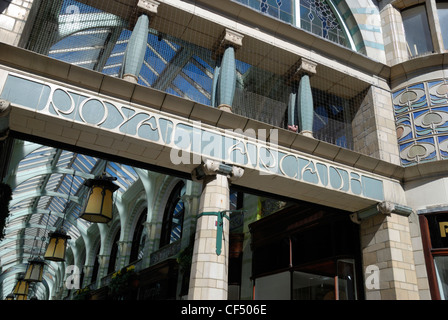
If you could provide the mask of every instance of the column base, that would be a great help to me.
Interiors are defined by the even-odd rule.
[[[300,134],[304,136],[311,137],[309,138],[314,138],[313,133],[312,131],[304,130],[305,131],[301,131]]]
[[[129,74],[125,74],[124,76],[123,74],[123,79],[129,82],[134,83],[138,83],[138,79],[135,75]]]
[[[232,113],[232,107],[230,105],[224,104],[222,104],[217,107],[218,109],[223,111],[226,112]]]

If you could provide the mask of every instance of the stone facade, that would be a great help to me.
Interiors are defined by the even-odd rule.
[[[363,266],[365,271],[368,266],[376,266],[379,271],[378,278],[379,282],[379,286],[371,288],[366,287],[366,299],[371,300],[419,300],[419,283],[415,266],[413,242],[411,238],[410,224],[409,218],[395,214],[389,216],[379,215],[366,220],[361,223],[361,238],[363,257]]]
[[[392,111],[392,101],[390,92],[377,87],[371,87],[365,96],[361,104],[354,117],[352,124],[354,141],[355,141],[355,150],[363,154],[367,154],[373,157],[398,165],[400,162],[398,152],[398,146],[397,142],[394,115]]]
[[[17,46],[24,41],[22,34],[29,30],[27,28],[25,31],[25,25],[28,19],[33,2],[33,0],[14,0],[10,1],[2,0],[0,3],[0,41],[6,43]]]

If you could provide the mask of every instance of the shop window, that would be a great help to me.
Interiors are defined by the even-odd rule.
[[[185,193],[185,185],[183,182],[179,182],[175,187],[172,192],[170,196],[166,205],[163,220],[163,222],[159,248],[167,245],[181,239],[182,233],[182,229],[185,209],[183,200],[182,198]]]
[[[133,237],[130,258],[129,262],[130,261],[131,263],[143,257],[143,252],[147,237],[145,230],[144,222],[146,222],[147,216],[147,209],[145,209],[140,215],[139,219],[136,226]]]
[[[401,12],[405,33],[409,55],[413,57],[433,52],[433,47],[425,5],[419,5],[404,10]]]
[[[442,300],[448,300],[448,256],[436,256],[435,258],[434,256],[434,261],[437,279],[437,281],[439,288],[440,295]]]
[[[254,298],[261,299],[328,300],[355,300],[361,297],[362,292],[356,283],[362,283],[360,267],[360,251],[359,226],[349,220],[348,215],[333,209],[308,204],[290,207],[255,222],[250,225],[253,252],[252,267],[252,275],[255,287]]]
[[[437,4],[437,9],[440,27],[441,32],[442,34],[444,49],[448,51],[448,3],[446,2],[438,1]]]
[[[422,240],[425,256],[426,265],[428,276],[428,280],[430,288],[431,296],[433,300],[448,300],[448,214],[446,211],[441,213],[432,213],[419,216],[419,220],[422,234]]]

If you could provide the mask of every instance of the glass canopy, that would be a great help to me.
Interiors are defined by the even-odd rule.
[[[79,218],[87,189],[83,184],[86,179],[95,177],[105,171],[109,175],[117,178],[115,183],[120,187],[115,196],[119,199],[128,188],[140,178],[133,167],[115,162],[110,162],[97,158],[78,153],[42,145],[27,141],[16,140],[8,175],[4,180],[11,186],[13,193],[9,208],[10,212],[6,222],[4,233],[4,238],[0,243],[2,270],[3,274],[19,265],[25,265],[31,257],[42,255],[48,241],[48,232],[53,231],[60,227],[65,230],[74,242],[81,236],[81,232],[86,232],[91,223]],[[15,278],[11,277],[3,281],[2,294],[4,297],[11,292],[15,283]],[[46,277],[54,276],[53,263],[48,263]]]

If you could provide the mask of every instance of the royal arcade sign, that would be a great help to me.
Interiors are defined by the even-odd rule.
[[[120,102],[91,92],[76,90],[48,81],[37,80],[20,74],[8,73],[0,98],[9,101],[12,105],[32,110],[40,114],[55,117],[123,135],[135,137],[161,146],[171,148],[170,158],[173,164],[178,165],[194,163],[200,164],[202,157],[217,160],[258,171],[260,175],[277,175],[324,188],[334,190],[364,198],[380,201],[384,201],[384,191],[383,180],[374,175],[349,167],[345,167],[330,161],[313,157],[297,151],[279,147],[276,142],[276,130],[267,133],[259,132],[244,132],[240,130],[225,130],[188,120],[155,110],[124,102]],[[265,137],[269,134],[269,141],[263,140],[263,133]]]

